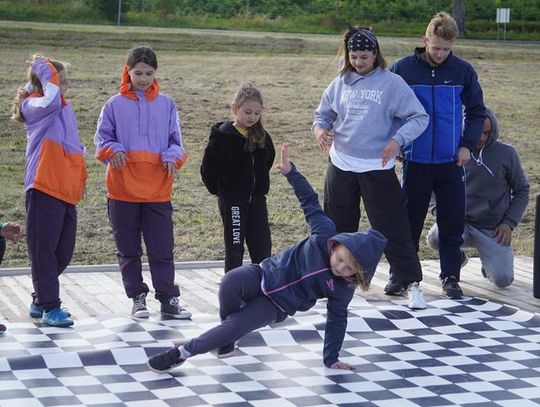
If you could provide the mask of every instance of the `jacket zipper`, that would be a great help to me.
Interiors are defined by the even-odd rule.
[[[433,79],[432,94],[432,104],[433,108],[432,117],[432,140],[431,159],[431,163],[433,163],[435,152],[435,124],[436,122],[435,117],[436,113],[435,106],[435,80]],[[431,77],[435,78],[435,72],[434,68],[432,68],[431,73]]]

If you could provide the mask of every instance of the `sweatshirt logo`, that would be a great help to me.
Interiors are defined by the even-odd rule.
[[[326,284],[329,289],[331,290],[329,291],[334,291],[334,280],[332,279],[328,279],[330,280],[326,280]]]
[[[373,102],[381,105],[381,97],[384,91],[379,90],[357,89],[348,89],[343,92],[342,102],[349,102],[353,100],[365,100]]]

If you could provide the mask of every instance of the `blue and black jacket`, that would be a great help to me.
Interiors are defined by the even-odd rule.
[[[427,164],[439,164],[452,162],[456,160],[459,147],[464,146],[473,152],[481,134],[485,113],[482,90],[478,81],[477,75],[471,64],[450,53],[446,60],[440,65],[432,67],[422,56],[426,48],[416,48],[415,53],[399,60],[390,67],[391,71],[400,75],[412,88],[430,117],[429,125],[422,135],[409,144],[403,147],[404,158],[409,161]]]
[[[306,221],[310,228],[310,236],[299,243],[263,261],[260,265],[263,273],[262,288],[263,292],[282,312],[282,321],[288,315],[293,315],[298,311],[305,311],[313,307],[318,299],[327,298],[327,316],[323,352],[324,364],[329,367],[338,361],[338,355],[342,345],[347,325],[348,305],[354,294],[354,289],[350,283],[343,278],[333,274],[330,265],[330,255],[329,248],[334,240],[346,246],[356,259],[364,268],[371,280],[386,244],[386,238],[372,229],[367,232],[347,233],[337,233],[335,225],[322,209],[319,203],[317,194],[303,175],[294,167],[287,175],[287,180],[291,184],[304,212]]]

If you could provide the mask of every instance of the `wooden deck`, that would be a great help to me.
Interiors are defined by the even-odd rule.
[[[61,296],[64,305],[68,307],[76,319],[81,319],[91,316],[130,313],[131,301],[125,296],[120,275],[115,264],[100,266],[71,266],[61,278]],[[479,258],[472,258],[462,271],[460,284],[466,296],[474,296],[513,306],[525,311],[540,314],[540,299],[534,298],[532,286],[533,272],[533,259],[528,257],[516,257],[515,262],[515,281],[510,287],[499,289],[481,275]],[[221,262],[193,262],[189,263],[177,263],[176,271],[177,281],[181,288],[181,301],[192,313],[216,313],[218,305],[216,293],[223,271]],[[32,286],[29,270],[24,267],[14,269],[0,269],[0,322],[33,321],[27,314]],[[440,296],[439,267],[438,261],[423,261],[424,280],[421,285],[429,300],[432,295]],[[370,299],[389,299],[383,292],[383,288],[387,281],[388,264],[381,262],[372,282],[372,288],[366,293],[357,292],[363,297]],[[151,312],[158,313],[160,304],[151,296],[148,300],[148,305]],[[150,276],[145,271],[145,280],[150,283]]]

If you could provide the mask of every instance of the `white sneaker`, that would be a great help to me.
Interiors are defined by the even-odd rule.
[[[413,310],[420,309],[426,309],[426,303],[423,292],[419,286],[419,282],[414,282],[409,285],[408,291],[408,301],[409,299],[408,307]]]

